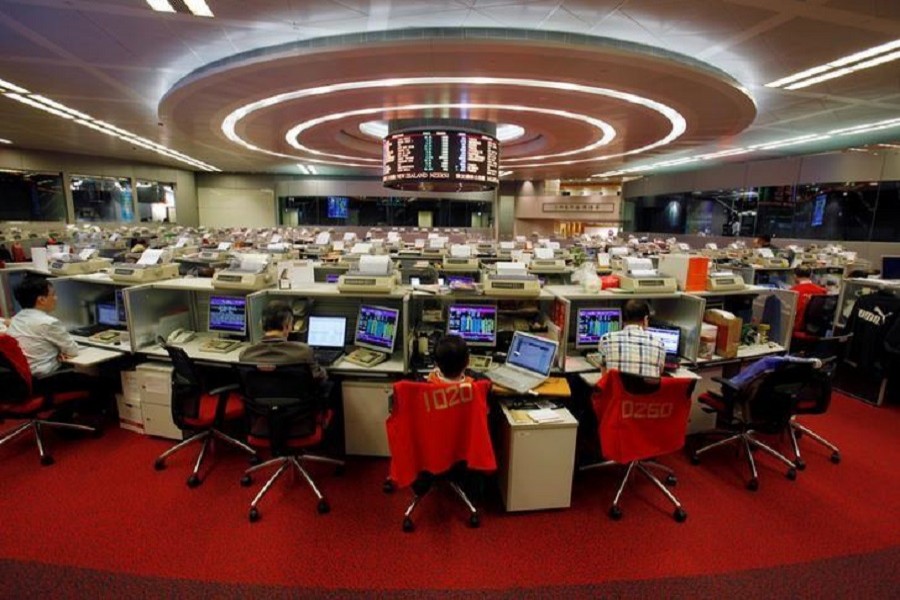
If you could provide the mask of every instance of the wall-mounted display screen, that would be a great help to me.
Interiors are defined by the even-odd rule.
[[[349,199],[345,197],[328,197],[327,202],[327,216],[331,219],[347,219],[349,215],[348,207],[349,205]]]
[[[827,198],[827,194],[822,194],[817,196],[814,203],[813,212],[811,220],[811,226],[815,227],[822,226],[824,219],[824,215]]]
[[[494,138],[484,134],[447,130],[433,130],[390,134],[383,140],[383,182],[386,187],[397,189],[435,191],[474,191],[494,189],[499,183],[499,142]]]

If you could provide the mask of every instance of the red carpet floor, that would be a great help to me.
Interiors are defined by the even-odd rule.
[[[692,466],[681,453],[662,460],[679,471],[678,495],[690,515],[685,525],[673,522],[667,502],[643,480],[628,488],[621,503],[626,517],[614,523],[605,516],[620,473],[592,471],[576,477],[571,510],[505,515],[496,499],[487,499],[481,529],[467,528],[464,512],[448,494],[434,494],[419,507],[416,532],[404,535],[399,525],[409,497],[405,490],[388,497],[380,491],[387,461],[351,458],[345,476],[335,478],[329,469],[313,471],[333,506],[330,515],[318,516],[311,492],[299,482],[283,480],[261,504],[263,520],[251,525],[246,520],[247,505],[257,490],[237,485],[246,461],[229,450],[219,455],[203,486],[192,490],[183,485],[195,455],[189,451],[173,458],[167,471],[154,472],[152,459],[170,444],[110,427],[102,439],[63,440],[49,437],[57,465],[40,468],[32,445],[23,441],[0,449],[0,507],[4,516],[0,541],[0,573],[16,572],[72,567],[151,578],[325,591],[532,590],[564,589],[591,595],[591,586],[667,578],[741,576],[754,570],[818,564],[823,575],[838,561],[871,554],[891,565],[900,546],[900,443],[900,409],[875,408],[836,394],[830,413],[804,421],[842,447],[844,461],[832,466],[825,451],[809,441],[802,442],[809,466],[794,483],[785,479],[783,469],[761,455],[760,491],[745,491],[746,466],[729,450],[708,454],[700,466]],[[885,573],[887,586],[898,584],[896,569]],[[765,593],[778,595],[777,577]]]

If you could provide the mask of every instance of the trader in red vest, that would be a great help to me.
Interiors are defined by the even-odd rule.
[[[794,328],[794,333],[803,333],[805,330],[805,315],[806,307],[811,297],[815,295],[823,295],[827,294],[827,289],[812,282],[811,277],[812,273],[810,267],[800,266],[795,271],[796,283],[790,289],[798,294],[796,313]]]

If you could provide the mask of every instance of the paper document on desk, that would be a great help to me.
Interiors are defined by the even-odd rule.
[[[554,253],[552,248],[536,248],[534,251],[535,258],[544,260],[548,260],[553,259]]]
[[[259,273],[264,271],[267,266],[269,257],[264,254],[241,254],[238,271],[248,273]]]
[[[470,258],[472,249],[470,246],[461,244],[453,244],[450,249],[451,257],[458,258]]]
[[[528,416],[536,423],[543,423],[560,422],[564,420],[554,409],[546,408],[542,408],[544,409],[528,410]]]
[[[32,261],[36,270],[45,272],[48,271],[48,254],[46,248],[34,247],[31,249]]]
[[[507,276],[511,275],[514,276],[525,275],[527,272],[526,267],[523,263],[511,262],[498,262],[496,265],[496,271],[499,276]]]
[[[162,249],[148,249],[143,252],[141,256],[136,263],[139,265],[155,265],[159,263],[162,257],[163,251]]]
[[[390,274],[391,263],[389,255],[361,255],[359,263],[359,273],[370,275],[386,275]]]

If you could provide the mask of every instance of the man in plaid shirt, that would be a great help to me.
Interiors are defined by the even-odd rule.
[[[645,329],[649,325],[650,309],[646,301],[631,299],[626,302],[623,308],[623,318],[624,326],[622,330],[605,334],[599,341],[599,352],[601,356],[603,373],[611,369],[639,376],[657,378],[661,376],[664,368],[666,352],[662,341],[650,335]]]

